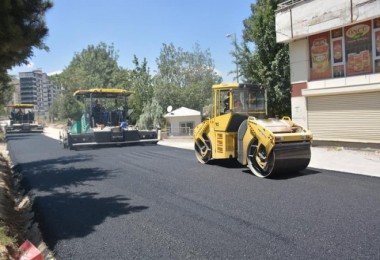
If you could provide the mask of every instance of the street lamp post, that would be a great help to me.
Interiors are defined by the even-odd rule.
[[[235,47],[235,55],[236,71],[236,79],[238,84],[239,82],[239,75],[238,62],[236,54],[237,54],[237,46],[236,33],[229,33],[231,34],[226,34],[225,37],[230,38],[232,38],[233,43]]]

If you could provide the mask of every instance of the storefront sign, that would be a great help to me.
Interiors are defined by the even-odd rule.
[[[347,27],[345,29],[345,40],[346,60],[347,64],[346,69],[346,75],[348,76],[366,74],[372,73],[372,51],[371,28],[371,21],[366,22]]]
[[[322,79],[331,78],[331,71],[330,50],[330,32],[323,33],[309,37],[310,59],[310,76],[311,80],[317,80]]]

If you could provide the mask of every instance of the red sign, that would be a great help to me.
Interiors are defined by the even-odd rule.
[[[309,37],[309,42],[310,64],[310,80],[317,80],[322,79],[331,78],[331,73],[330,50],[330,32],[323,33]]]
[[[379,57],[380,57],[380,31],[376,31],[375,35],[375,39],[376,55],[374,56]]]
[[[18,250],[18,254],[16,258],[18,260],[43,260],[43,257],[41,253],[30,241],[26,240],[19,248]]]
[[[348,76],[366,74],[372,73],[372,50],[371,27],[371,21],[367,21],[362,23],[351,26],[346,27],[344,31],[345,31],[346,62],[347,62],[346,71],[346,75]]]

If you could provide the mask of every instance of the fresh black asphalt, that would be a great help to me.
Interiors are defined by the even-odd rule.
[[[22,186],[32,197],[34,211],[45,241],[58,259],[362,259],[380,259],[380,178],[370,177],[316,169],[307,169],[297,174],[286,174],[276,179],[261,179],[250,174],[248,169],[230,161],[214,162],[210,165],[202,165],[197,162],[192,151],[156,145],[140,145],[71,151],[63,149],[59,143],[40,134],[20,134],[7,136],[8,147],[15,169],[23,174]]]

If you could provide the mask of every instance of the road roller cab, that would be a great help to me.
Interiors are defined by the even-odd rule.
[[[292,171],[298,171],[306,168],[310,160],[310,143],[312,139],[312,135],[310,131],[295,123],[288,116],[281,119],[267,118],[266,91],[258,85],[233,83],[230,84],[213,85],[214,108],[212,117],[199,124],[194,130],[195,154],[199,162],[206,163],[214,159],[236,158],[242,165],[247,165],[254,175],[261,177],[271,177],[278,173]]]

